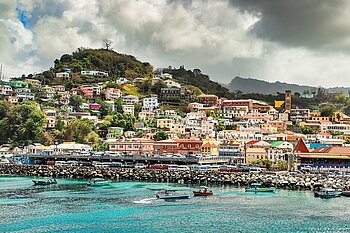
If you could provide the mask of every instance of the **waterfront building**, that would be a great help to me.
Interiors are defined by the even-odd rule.
[[[202,145],[201,153],[205,155],[214,155],[218,156],[219,154],[219,141],[218,143],[215,139],[209,138],[207,138],[203,140]]]
[[[121,153],[137,155],[144,153],[152,154],[154,150],[154,140],[145,139],[141,138],[133,138],[131,139],[126,139],[114,141],[108,141],[109,147],[109,151],[119,152]]]

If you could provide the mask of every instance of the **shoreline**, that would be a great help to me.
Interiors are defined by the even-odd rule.
[[[96,177],[119,181],[140,181],[166,183],[193,184],[198,185],[231,185],[241,187],[248,186],[252,183],[261,183],[267,187],[273,187],[283,189],[306,190],[318,190],[324,187],[330,187],[338,189],[343,189],[350,186],[350,177],[332,175],[308,174],[271,173],[244,173],[240,172],[234,173],[222,173],[215,171],[189,171],[167,170],[146,169],[124,168],[112,168],[63,166],[37,165],[26,165],[0,164],[0,174],[5,175],[15,175],[27,177],[49,177],[59,179],[59,178],[80,179],[88,179]]]

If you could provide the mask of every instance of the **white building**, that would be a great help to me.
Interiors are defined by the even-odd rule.
[[[126,115],[127,114],[134,115],[134,105],[122,105],[123,111]]]
[[[181,88],[181,84],[171,79],[167,79],[163,81],[165,82],[164,83],[168,86],[167,87],[171,88],[174,87]]]
[[[159,106],[158,99],[157,95],[154,95],[148,98],[144,98],[143,101],[143,106],[146,107],[157,108]]]
[[[139,98],[138,96],[130,95],[125,95],[127,96],[123,96],[122,99],[125,104],[129,105],[133,105],[139,102]]]
[[[56,77],[58,78],[67,79],[71,76],[70,75],[68,72],[58,72],[60,73],[56,73]]]
[[[116,88],[107,88],[105,91],[105,98],[108,99],[116,99],[121,98],[122,94],[120,89]]]
[[[102,76],[108,77],[108,73],[106,72],[97,71],[91,70],[93,71],[81,71],[82,76],[83,75],[90,76],[100,76],[104,77]]]

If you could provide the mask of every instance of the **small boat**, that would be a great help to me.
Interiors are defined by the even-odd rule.
[[[57,184],[57,183],[56,179],[50,179],[46,180],[32,180],[35,186],[36,185],[46,185]]]
[[[211,190],[210,191],[208,187],[204,186],[200,186],[200,190],[196,191],[193,191],[194,196],[209,196],[213,195],[213,192]]]
[[[249,187],[245,189],[245,192],[256,192],[254,193],[259,192],[275,192],[275,188],[261,187],[263,185],[259,183],[252,183]]]
[[[104,178],[95,178],[91,179],[90,181],[88,181],[86,185],[89,186],[94,187],[103,186],[107,186],[111,184],[111,181],[103,179]]]
[[[315,192],[314,195],[315,197],[326,198],[330,198],[341,197],[339,196],[343,193],[339,191],[334,190],[336,189],[330,188],[325,188],[318,192]]]
[[[168,200],[185,199],[189,199],[189,195],[187,194],[178,194],[177,195],[176,190],[165,190],[162,192],[158,192],[156,193],[156,197],[159,199]]]

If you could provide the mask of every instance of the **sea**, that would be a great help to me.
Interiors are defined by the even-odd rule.
[[[113,182],[110,186],[100,187],[86,187],[87,180],[58,179],[58,184],[49,186],[33,186],[32,177],[20,177],[0,176],[0,232],[103,232],[239,232],[338,232],[350,232],[350,198],[343,197],[330,199],[314,198],[312,191],[298,191],[278,190],[274,193],[246,193],[243,188],[228,186],[210,186],[215,195],[208,197],[192,197],[186,200],[166,201],[155,198],[155,189],[176,189],[180,193],[186,193],[190,194],[199,187],[193,186],[165,183],[131,182]]]

